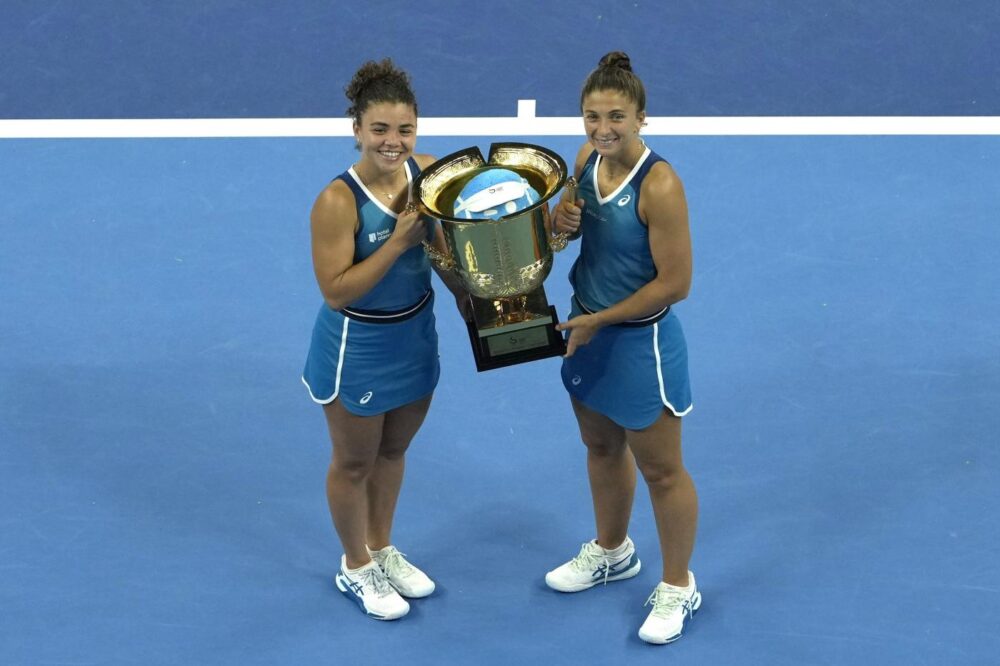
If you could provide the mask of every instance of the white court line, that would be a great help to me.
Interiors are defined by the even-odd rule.
[[[219,119],[25,119],[0,120],[0,139],[61,138],[197,138],[262,137],[348,137],[353,135],[350,118],[223,118]],[[817,135],[1000,135],[1000,116],[920,117],[896,116],[776,117],[649,117],[643,133],[650,136],[763,136]],[[419,119],[419,135],[424,136],[579,136],[583,131],[580,117],[537,117],[535,100],[519,100],[515,117],[424,117]]]

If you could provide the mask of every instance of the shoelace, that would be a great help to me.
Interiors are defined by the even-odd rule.
[[[413,567],[403,558],[404,554],[391,546],[387,553],[380,563],[379,563],[386,576],[405,578],[413,571]]]
[[[611,562],[603,549],[598,550],[590,541],[583,545],[579,554],[573,559],[572,566],[580,571],[597,571],[603,573],[603,584],[606,585],[610,572],[610,568]]]
[[[384,596],[392,591],[391,587],[383,572],[376,566],[365,570],[358,576],[358,580],[364,588],[370,588],[380,597]]]
[[[657,617],[666,618],[687,602],[688,598],[683,592],[671,590],[665,590],[657,586],[647,600],[644,606],[651,604],[653,607],[651,613]]]

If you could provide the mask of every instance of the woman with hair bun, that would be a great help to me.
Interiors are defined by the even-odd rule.
[[[649,643],[670,643],[681,636],[685,624],[700,606],[701,597],[689,565],[696,534],[698,503],[694,485],[683,464],[681,452],[681,418],[691,410],[685,337],[671,306],[687,297],[691,281],[692,257],[687,208],[682,182],[669,163],[647,147],[639,135],[646,116],[644,87],[624,52],[612,52],[604,56],[585,81],[580,98],[587,140],[575,159],[575,175],[579,183],[576,200],[562,200],[552,214],[554,230],[581,236],[580,254],[569,274],[574,291],[569,319],[559,327],[567,333],[567,350],[561,371],[587,452],[587,465],[596,523],[596,539],[584,543],[578,555],[545,575],[548,586],[563,592],[578,592],[599,584],[632,578],[642,566],[628,532],[638,467],[649,489],[662,555],[662,578],[646,602],[653,607],[638,634]]]
[[[439,375],[438,342],[435,324],[429,262],[421,243],[426,240],[443,250],[444,240],[440,228],[407,205],[413,198],[412,182],[435,158],[413,153],[417,134],[417,103],[407,74],[387,59],[364,63],[345,89],[360,159],[326,186],[316,200],[311,213],[312,256],[315,275],[324,300],[317,316],[302,378],[313,400],[322,405],[332,442],[332,459],[326,476],[326,492],[332,520],[344,550],[335,582],[339,590],[371,617],[387,621],[404,616],[410,609],[405,597],[418,598],[432,594],[436,584],[391,544],[390,531],[404,473],[404,454],[427,413]],[[457,298],[465,296],[447,276],[443,276]]]

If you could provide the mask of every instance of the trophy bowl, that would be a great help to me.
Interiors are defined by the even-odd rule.
[[[521,295],[540,286],[552,268],[552,251],[544,222],[548,201],[566,184],[566,164],[560,156],[543,147],[517,143],[496,143],[491,146],[489,160],[485,160],[476,146],[446,156],[424,170],[414,183],[415,196],[422,209],[441,223],[451,258],[455,263],[453,270],[470,294],[480,298],[507,298]],[[490,167],[503,167],[521,174],[540,195],[539,201],[524,209],[496,220],[487,219],[471,220],[453,217],[455,199],[466,183],[479,173]]]
[[[563,354],[563,338],[553,329],[557,321],[554,308],[547,303],[542,285],[552,268],[553,250],[565,245],[565,239],[550,238],[546,225],[549,200],[567,184],[567,167],[561,156],[541,146],[521,143],[493,143],[486,160],[476,146],[443,157],[423,171],[414,182],[413,189],[417,205],[423,213],[437,219],[441,225],[448,251],[445,257],[428,247],[428,252],[440,269],[452,271],[472,297],[474,314],[469,330],[478,369],[483,370]],[[467,219],[454,216],[454,204],[464,186],[479,173],[495,166],[519,173],[539,195],[539,200],[516,212],[494,219]]]

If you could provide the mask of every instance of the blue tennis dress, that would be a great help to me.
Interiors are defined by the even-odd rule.
[[[606,327],[597,332],[588,344],[577,348],[573,356],[563,360],[561,376],[569,394],[590,409],[604,415],[626,429],[641,430],[654,424],[665,408],[677,417],[687,414],[692,408],[685,337],[679,320],[669,307],[644,319]],[[656,162],[666,161],[648,148],[620,187],[603,198],[598,194],[597,173],[600,157],[596,151],[591,154],[582,170],[577,197],[585,200],[581,224],[582,236],[580,254],[570,271],[570,281],[574,288],[570,317],[602,310],[626,299],[658,274],[649,248],[648,229],[639,221],[638,206],[642,181]]]
[[[381,414],[429,395],[437,385],[440,371],[429,262],[422,247],[418,245],[404,253],[375,287],[349,307],[336,311],[323,303],[316,318],[302,379],[315,403],[326,404],[338,398],[349,412],[364,416]],[[377,200],[351,168],[339,176],[350,188],[356,200],[359,227],[355,240],[354,264],[362,261],[389,239],[395,227],[397,215]],[[404,165],[409,183],[421,172],[412,157]],[[428,221],[428,240],[433,239],[433,222]]]

